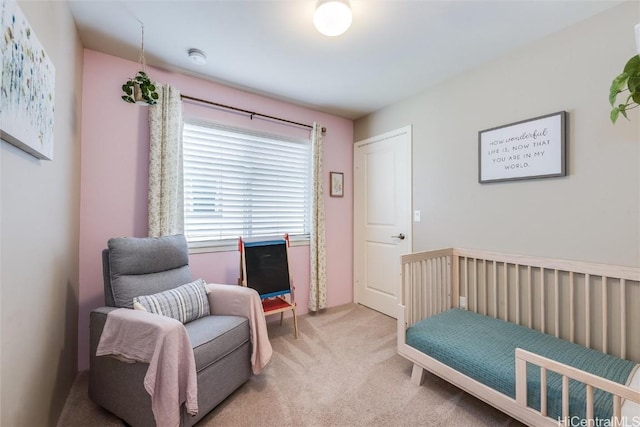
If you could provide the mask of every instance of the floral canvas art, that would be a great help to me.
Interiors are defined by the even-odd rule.
[[[0,89],[0,138],[18,147],[37,158],[53,160],[54,124],[54,110],[55,68],[15,0],[0,0],[0,27],[2,31],[1,47],[2,57],[2,69]]]

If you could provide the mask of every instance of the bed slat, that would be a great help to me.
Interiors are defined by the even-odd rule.
[[[527,265],[527,288],[528,310],[528,327],[533,329],[533,308],[532,285],[532,267]]]
[[[626,356],[626,342],[627,344],[626,335],[626,281],[624,278],[620,280],[620,302],[619,300],[620,308],[620,335],[620,357],[624,359]]]
[[[621,397],[617,395],[613,395],[613,419],[616,420],[621,420]],[[621,424],[617,424],[615,425],[619,425]]]
[[[520,266],[519,264],[515,264],[516,284],[515,290],[516,296],[515,294],[516,308],[516,324],[520,325],[521,323],[520,306],[521,302],[520,295]]]
[[[494,313],[493,317],[495,318],[499,318],[498,307],[498,278],[497,267],[497,263],[494,259],[493,264],[493,299],[493,313]]]
[[[607,353],[607,338],[608,334],[607,331],[608,327],[607,322],[607,276],[602,276],[601,289],[601,304],[602,326],[602,352]]]
[[[590,275],[586,273],[584,278],[585,282],[585,341],[586,339],[585,346],[591,348],[590,338],[591,334],[591,330],[590,326],[591,322],[590,309]]]
[[[503,286],[504,302],[505,300],[504,307],[504,316],[503,320],[509,321],[509,288],[507,284],[508,282],[508,263],[504,262],[503,265]]]
[[[558,337],[560,336],[560,308],[559,310],[560,305],[559,282],[559,272],[556,268],[554,271],[554,305],[555,313],[554,311],[555,327],[555,336]]]
[[[569,277],[569,289],[570,315],[569,319],[570,341],[575,342],[575,305],[574,282],[574,272],[570,272]]]
[[[562,375],[562,420],[569,420],[569,379],[566,375]]]
[[[540,411],[543,416],[547,416],[547,372],[545,368],[540,368],[540,376],[541,374],[540,383],[540,389],[541,393],[540,400],[540,407],[541,407]]]
[[[544,268],[540,268],[540,287],[541,301],[540,305],[541,321],[541,331],[546,334],[546,307],[547,309],[546,299],[545,284],[544,275],[545,271]]]
[[[593,386],[587,384],[586,387],[586,417],[588,420],[593,419],[594,413],[594,393]]]

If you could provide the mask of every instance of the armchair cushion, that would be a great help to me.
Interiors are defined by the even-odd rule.
[[[198,279],[198,280],[158,293],[151,295],[138,296],[133,298],[134,308],[138,308],[138,304],[147,312],[153,313],[169,317],[178,320],[184,324],[208,315],[210,314],[210,309],[204,279]]]
[[[206,316],[184,325],[190,340],[194,354],[196,367],[196,371],[200,372],[213,365],[235,350],[246,344],[250,341],[249,337],[250,325],[248,319],[244,317],[234,316]]]

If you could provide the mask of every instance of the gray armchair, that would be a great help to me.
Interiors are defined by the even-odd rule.
[[[156,425],[151,407],[151,399],[144,387],[143,381],[149,365],[145,363],[126,363],[109,356],[96,356],[96,350],[109,312],[122,307],[133,308],[133,297],[153,294],[177,287],[193,280],[188,264],[188,248],[183,235],[155,238],[120,238],[110,239],[102,255],[104,279],[105,307],[98,308],[90,313],[90,373],[89,396],[95,402],[133,426],[151,426]],[[184,324],[193,349],[197,375],[197,397],[199,412],[194,416],[189,415],[182,404],[180,426],[192,426],[252,376],[251,357],[252,348],[248,318],[236,316],[209,315]]]

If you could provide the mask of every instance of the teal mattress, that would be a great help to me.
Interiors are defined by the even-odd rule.
[[[626,384],[636,364],[630,361],[621,359],[518,325],[460,309],[452,309],[421,321],[406,330],[406,343],[418,350],[485,385],[515,399],[515,348],[521,348],[621,384]],[[549,417],[559,420],[562,416],[561,376],[547,370],[547,409]],[[569,393],[570,399],[570,417],[586,418],[584,384],[571,380]],[[528,406],[540,410],[540,369],[528,363],[527,373],[528,381]],[[594,395],[594,418],[603,420],[612,418],[612,395],[596,389]]]

